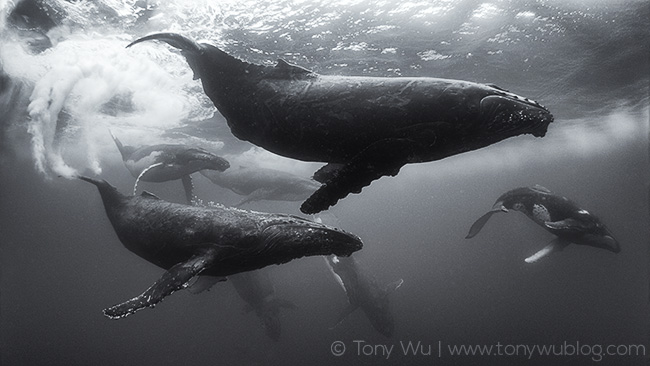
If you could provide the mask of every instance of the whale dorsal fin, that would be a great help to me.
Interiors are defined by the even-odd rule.
[[[552,192],[548,189],[538,184],[535,184],[531,189],[540,193],[551,194]]]
[[[143,191],[141,194],[141,196],[147,198],[151,198],[155,199],[160,200],[160,198],[154,194],[147,191]]]
[[[301,79],[309,77],[313,75],[313,71],[307,69],[297,65],[291,64],[286,61],[282,59],[278,59],[276,66],[272,69],[274,70],[273,76],[278,78],[295,79]]]

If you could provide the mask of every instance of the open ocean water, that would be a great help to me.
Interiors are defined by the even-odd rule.
[[[650,4],[646,1],[571,0],[525,1],[310,1],[224,1],[32,0],[48,12],[16,14],[16,1],[0,0],[0,363],[4,365],[596,365],[645,365],[650,355],[650,274],[649,160]],[[127,44],[140,36],[161,31],[177,32],[215,45],[232,55],[250,62],[272,65],[279,57],[325,75],[428,76],[491,83],[544,104],[556,117],[545,137],[519,136],[479,150],[435,162],[408,165],[395,177],[383,177],[358,194],[348,196],[327,212],[341,228],[361,236],[366,246],[354,255],[363,268],[384,284],[400,278],[405,282],[390,298],[396,333],[389,339],[376,332],[360,310],[335,327],[346,298],[320,257],[305,258],[268,269],[278,295],[295,303],[298,309],[282,311],[282,337],[277,343],[267,337],[254,314],[243,311],[244,303],[227,281],[198,296],[181,290],[157,306],[119,320],[106,319],[101,310],[143,292],[163,271],[126,250],[111,227],[96,188],[65,176],[79,173],[103,177],[127,194],[135,181],[126,169],[108,131],[112,131],[127,144],[192,143],[238,161],[309,176],[321,165],[282,158],[234,138],[182,57],[168,46],[151,42],[125,50]],[[574,244],[536,264],[526,264],[523,259],[545,246],[552,236],[518,212],[494,216],[475,239],[463,239],[472,223],[506,190],[539,184],[573,200],[599,217],[623,246],[619,254]],[[196,194],[202,199],[232,205],[242,198],[195,173]],[[142,187],[170,201],[184,201],[180,182],[158,183],[142,183]],[[299,202],[261,201],[244,207],[260,211],[299,214]],[[453,354],[462,346],[492,347],[489,354]],[[555,355],[527,354],[524,347],[554,346]]]

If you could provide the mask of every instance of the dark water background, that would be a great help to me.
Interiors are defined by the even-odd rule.
[[[0,255],[0,360],[3,365],[135,365],[303,364],[524,365],[643,365],[647,360],[638,356],[610,356],[597,363],[588,356],[555,356],[530,360],[523,356],[450,356],[446,346],[466,344],[555,345],[645,345],[649,354],[648,198],[649,4],[644,1],[612,2],[600,1],[296,2],[166,2],[145,16],[131,1],[75,3],[51,2],[56,28],[48,34],[55,44],[43,52],[26,46],[36,35],[17,31],[4,19],[0,47],[0,62],[5,74],[0,92]],[[179,291],[156,307],[116,321],[105,318],[100,310],[141,293],[161,275],[161,270],[123,249],[110,225],[94,186],[57,176],[73,171],[100,175],[127,193],[135,181],[125,169],[107,131],[109,127],[128,143],[192,142],[269,167],[289,170],[308,176],[319,166],[282,159],[235,140],[203,94],[182,57],[154,43],[127,52],[122,48],[135,37],[156,31],[175,31],[212,42],[232,54],[253,62],[268,63],[280,57],[325,74],[432,76],[493,83],[546,105],[557,117],[545,138],[518,137],[482,150],[432,163],[406,166],[396,178],[383,178],[330,209],[342,227],[362,237],[366,247],[355,255],[363,267],[384,283],[403,277],[404,284],[391,298],[397,332],[390,340],[375,332],[360,311],[332,330],[345,297],[320,258],[308,258],[269,268],[279,296],[297,303],[299,310],[283,312],[281,341],[270,341],[229,284],[223,282],[200,296]],[[469,227],[505,190],[538,183],[581,204],[607,224],[624,248],[619,255],[589,247],[572,246],[540,263],[528,265],[522,260],[543,247],[552,236],[518,213],[496,215],[475,239],[463,239]],[[230,205],[240,198],[196,176],[197,196]],[[391,357],[358,355],[355,340],[396,346]],[[180,182],[142,185],[163,198],[179,202],[183,200]],[[256,210],[299,214],[298,203],[258,202],[248,207]],[[403,356],[399,341],[432,345],[432,356]],[[27,106],[41,97],[31,89],[49,86],[49,109],[42,113]],[[345,356],[333,357],[329,346],[338,339],[348,347]],[[4,18],[13,6],[0,0]],[[74,88],[59,88],[67,80]]]

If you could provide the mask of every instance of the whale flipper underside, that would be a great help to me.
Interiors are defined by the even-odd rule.
[[[544,224],[547,228],[555,230],[576,233],[580,233],[587,232],[594,229],[593,228],[594,225],[589,225],[574,219],[571,218],[563,220],[554,222],[545,222]]]
[[[568,245],[571,243],[560,238],[557,238],[552,240],[549,244],[542,249],[531,256],[525,259],[525,263],[534,263],[547,256],[554,252],[561,251]]]
[[[146,307],[153,307],[160,302],[167,296],[178,290],[183,289],[185,285],[207,267],[211,266],[217,258],[218,251],[211,247],[203,253],[195,256],[184,262],[178,263],[165,272],[159,280],[158,280],[142,294],[132,299],[104,310],[104,314],[109,318],[116,319],[124,317]]]
[[[413,151],[412,141],[408,139],[387,139],[376,142],[365,149],[346,164],[339,166],[330,163],[315,173],[315,179],[324,183],[321,187],[308,198],[301,206],[300,210],[307,214],[314,214],[322,211],[334,205],[341,199],[345,197],[350,193],[358,193],[372,182],[384,176],[396,176],[402,167],[408,163]]]

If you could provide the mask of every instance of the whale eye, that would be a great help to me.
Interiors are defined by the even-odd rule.
[[[586,210],[582,209],[577,212],[579,214],[586,215],[590,215],[590,213]]]

